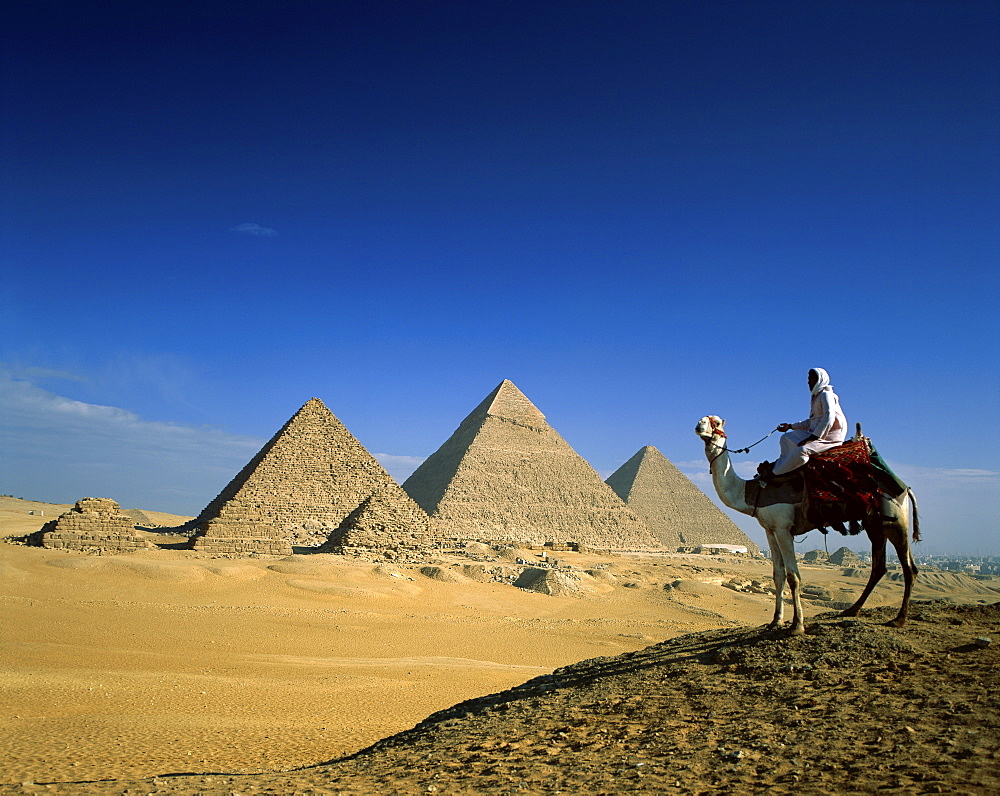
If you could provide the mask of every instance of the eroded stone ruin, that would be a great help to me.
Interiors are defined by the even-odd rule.
[[[206,552],[237,555],[287,555],[293,553],[293,545],[340,552],[345,548],[382,548],[425,544],[431,533],[431,521],[363,446],[318,398],[312,398],[293,416],[194,521],[193,549]]]
[[[71,510],[48,522],[37,532],[31,536],[29,540],[46,548],[70,549],[88,552],[118,552],[155,547],[152,543],[139,536],[135,530],[135,520],[122,511],[118,503],[110,498],[87,497],[78,501]]]
[[[606,483],[647,525],[665,548],[673,552],[682,547],[695,547],[708,544],[742,545],[755,554],[760,554],[757,546],[699,489],[671,462],[653,446],[644,446],[607,479]]]
[[[507,379],[464,419],[453,435],[404,482],[403,489],[431,516],[465,538],[520,543],[573,542],[597,549],[652,549],[662,547],[644,523],[546,421],[544,415]]]
[[[839,566],[847,566],[852,567],[862,565],[862,560],[854,551],[844,545],[829,556],[829,563]]]

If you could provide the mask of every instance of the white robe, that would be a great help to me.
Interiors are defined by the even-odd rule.
[[[811,402],[811,413],[808,419],[791,424],[791,430],[782,435],[780,442],[781,453],[772,470],[777,475],[788,473],[804,465],[810,455],[824,451],[842,444],[847,436],[847,423],[846,418],[840,406],[838,397],[828,383],[819,387]],[[811,435],[818,438],[800,446],[799,443]]]

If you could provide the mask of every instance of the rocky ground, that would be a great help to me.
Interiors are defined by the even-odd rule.
[[[127,794],[444,794],[790,793],[800,794],[951,793],[1000,793],[1000,605],[957,605],[944,601],[916,602],[908,626],[897,630],[880,624],[895,615],[895,607],[876,608],[853,620],[829,612],[810,618],[805,636],[791,637],[754,627],[705,631],[676,637],[634,652],[579,662],[500,693],[471,700],[434,714],[409,731],[399,733],[345,758],[287,772],[255,775],[174,775],[136,780],[0,784],[0,793]]]

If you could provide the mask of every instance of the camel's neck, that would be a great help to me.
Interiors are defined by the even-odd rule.
[[[744,490],[747,482],[738,476],[733,470],[728,451],[723,447],[725,440],[714,438],[706,442],[706,455],[710,463],[710,470],[715,488],[722,502],[731,509],[747,514],[752,514],[754,509],[746,503]]]

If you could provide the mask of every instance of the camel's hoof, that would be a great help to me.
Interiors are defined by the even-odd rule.
[[[782,626],[784,622],[773,621],[765,626],[765,630],[769,632],[773,632],[779,630]]]
[[[805,631],[804,626],[791,626],[788,631],[788,635],[793,636],[800,635],[804,635]]]
[[[839,616],[846,617],[856,617],[860,614],[860,609],[850,608],[842,612]]]
[[[904,626],[906,622],[906,619],[897,617],[897,618],[885,623],[885,626],[890,627],[899,628]]]

